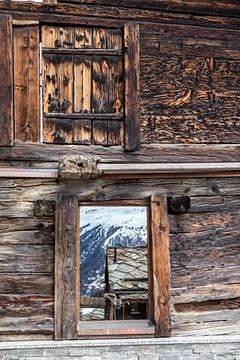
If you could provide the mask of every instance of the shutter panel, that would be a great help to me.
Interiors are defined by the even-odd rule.
[[[40,89],[39,84],[40,80],[39,55],[39,25],[27,25],[23,26],[16,26],[14,29],[14,108],[15,130],[15,139],[25,142],[38,142],[40,135]]]
[[[125,149],[129,151],[133,151],[138,149],[140,145],[140,113],[139,90],[140,62],[139,57],[139,24],[126,24],[124,28],[124,36],[125,54],[124,58],[125,72]]]
[[[12,17],[8,15],[0,15],[0,42],[1,46],[0,67],[0,146],[9,146],[13,144],[12,107]]]
[[[169,243],[169,226],[168,221],[167,198],[160,195],[153,195],[151,198],[151,230],[152,240],[151,244],[152,258],[152,277],[153,309],[153,316],[156,327],[156,336],[171,336],[170,315],[170,266]]]

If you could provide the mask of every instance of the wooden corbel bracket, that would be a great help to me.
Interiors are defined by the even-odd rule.
[[[100,161],[100,157],[91,156],[71,155],[69,156],[64,156],[59,159],[59,176],[61,179],[76,180],[85,180],[96,179],[102,176],[102,170],[98,169],[98,164]]]

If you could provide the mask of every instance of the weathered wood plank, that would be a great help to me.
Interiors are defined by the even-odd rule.
[[[53,296],[49,297],[45,296],[27,295],[8,295],[10,294],[4,295],[0,294],[0,309],[2,317],[25,317],[40,316],[53,317]]]
[[[91,112],[91,87],[92,81],[91,77],[92,71],[92,63],[91,58],[87,57],[78,57],[76,56],[74,60],[74,74],[75,78],[74,85],[75,92],[74,95],[74,111],[76,112],[87,113]]]
[[[153,286],[153,295],[154,317],[156,329],[156,336],[171,336],[170,313],[170,265],[169,242],[169,229],[167,207],[167,201],[163,196],[153,195],[151,198],[151,226],[152,248]]]
[[[109,120],[108,123],[108,145],[123,145],[124,143],[124,122]]]
[[[55,330],[55,339],[73,339],[77,338],[77,327],[79,319],[80,299],[80,252],[79,229],[79,224],[78,201],[76,196],[63,196],[63,195],[58,198],[56,216],[56,234],[55,257]],[[66,228],[66,232],[62,230]]]
[[[0,294],[4,295],[8,294],[21,295],[49,296],[53,296],[54,292],[54,278],[53,273],[45,274],[39,273],[35,274],[17,273],[1,273]]]
[[[1,317],[0,322],[0,333],[5,335],[12,334],[14,335],[19,334],[53,334],[53,318],[40,315],[42,316],[20,317]]]
[[[48,143],[63,144],[71,144],[73,140],[73,122],[66,117],[66,119],[62,119],[44,118],[44,142]]]
[[[0,146],[7,146],[12,145],[13,139],[13,131],[12,116],[13,112],[12,103],[12,18],[10,15],[6,15],[0,14],[0,42],[2,46],[2,50],[0,60]]]
[[[221,284],[213,285],[215,284],[210,284],[206,286],[192,287],[172,288],[171,290],[172,300],[174,304],[179,304],[198,303],[217,300],[225,300],[230,299],[239,298],[240,294],[240,287],[239,283],[235,283],[231,284]]]
[[[90,28],[82,27],[76,27],[74,30],[74,37],[75,43],[74,41],[75,48],[82,48],[86,49],[88,48],[92,48],[92,29]]]
[[[25,231],[12,231],[6,232],[4,233],[0,232],[0,245],[30,245],[28,244],[37,245],[45,245],[49,244],[53,245],[54,243],[54,225],[50,225],[48,228],[44,229]]]
[[[5,273],[17,273],[15,272],[24,273],[45,273],[52,272],[54,267],[54,255],[53,246],[51,245],[1,245],[0,262],[0,272]]]
[[[1,198],[0,205],[0,217],[13,217],[11,218],[20,217],[25,218],[32,217],[34,213],[34,204],[30,202],[19,202],[15,203],[8,201],[10,202],[4,201],[3,203]]]
[[[41,3],[19,3],[19,2],[8,4],[1,2],[0,7],[1,11],[7,11],[14,14],[14,18],[21,20],[24,14],[25,20],[36,21],[41,21],[47,23],[52,26],[52,23],[59,23],[60,25],[65,22],[67,17],[68,24],[76,24],[76,16],[79,16],[79,23],[83,23],[87,25],[100,27],[103,25],[113,27],[111,28],[121,27],[123,21],[141,21],[146,22],[147,20],[160,22],[169,23],[207,26],[228,29],[239,29],[239,17],[210,16],[206,15],[202,16],[197,13],[189,15],[177,12],[163,11],[159,10],[157,11],[145,9],[133,8],[135,9],[118,6],[118,12],[115,6],[108,6],[94,5],[94,18],[92,18],[93,12],[92,4],[72,4],[68,3],[62,4],[56,4],[50,13],[46,13],[46,6]],[[125,2],[130,5],[129,1]],[[69,15],[63,15],[67,13]]]
[[[66,145],[62,147],[54,145],[38,144],[30,145],[17,143],[13,148],[2,147],[0,154],[0,160],[14,160],[37,161],[58,161],[58,157],[69,154],[94,155],[101,157],[103,162],[135,162],[152,163],[156,162],[163,163],[180,163],[184,162],[188,163],[201,162],[240,162],[240,146],[236,145],[179,145],[160,145],[154,144],[152,145],[142,144],[141,149],[138,151],[130,153],[125,152],[121,147],[114,147],[110,149],[105,147],[93,146],[89,147],[78,145]]]
[[[173,336],[194,336],[209,335],[210,332],[213,335],[239,334],[239,310],[223,310],[221,311],[217,311],[201,313],[193,312],[177,314],[172,316],[173,330]]]
[[[220,2],[217,0],[213,0],[209,3],[205,1],[204,2],[200,2],[196,0],[191,0],[187,2],[187,4],[177,0],[164,1],[160,0],[145,0],[141,2],[141,8],[159,10],[165,10],[174,12],[191,13],[197,13],[217,15],[239,17],[240,15],[240,10],[238,4],[234,0],[228,1],[224,1]],[[139,1],[135,0],[130,2],[128,0],[124,0],[120,2],[117,0],[112,1],[108,0],[107,1],[103,0],[88,0],[86,3],[96,5],[96,4],[108,6],[113,6],[135,8],[139,8]],[[69,2],[75,3],[79,3],[79,0],[72,0]],[[60,2],[68,2],[65,0],[60,0]],[[81,4],[86,2],[81,0]]]
[[[91,120],[75,120],[73,124],[73,140],[74,144],[90,145],[91,144],[92,136],[92,124]]]
[[[15,138],[21,141],[26,141],[35,142],[39,141],[40,131],[40,107],[39,78],[39,25],[32,26],[18,26],[14,28],[14,109],[15,131]]]
[[[95,120],[94,122],[93,120],[92,137],[93,137],[92,140],[95,145],[107,145],[108,135],[108,122],[105,120]]]
[[[44,55],[43,60],[43,104],[44,112],[55,113],[72,113],[73,99],[72,89],[73,85],[73,75],[72,56],[64,55]]]
[[[62,48],[72,48],[73,46],[73,28],[69,27],[65,27],[55,26],[44,25],[43,27],[42,25],[42,44],[43,48],[53,48],[57,49]]]
[[[48,230],[54,226],[54,223],[52,218],[23,218],[19,217],[21,218],[14,217],[16,218],[1,217],[0,228],[0,234],[6,233],[11,234],[12,232],[37,231],[43,231]]]
[[[131,23],[124,26],[124,44],[125,50],[124,59],[125,81],[125,149],[129,151],[137,150],[140,145],[140,120],[139,115],[140,111],[139,96],[140,96],[139,92],[140,60],[140,52],[139,35],[139,25]]]
[[[51,201],[43,199],[39,200],[37,200],[34,205],[34,215],[37,217],[50,217],[55,215],[55,201]]]

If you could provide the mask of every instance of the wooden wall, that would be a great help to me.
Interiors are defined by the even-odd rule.
[[[54,200],[58,193],[78,194],[79,200],[102,201],[116,199],[137,199],[146,198],[153,194],[181,195],[186,194],[191,196],[191,207],[189,213],[180,215],[169,215],[170,227],[171,262],[172,323],[173,335],[228,334],[239,333],[240,312],[239,308],[240,296],[240,280],[239,276],[240,256],[240,227],[239,223],[240,193],[239,178],[195,178],[128,180],[99,179],[93,182],[89,181],[69,185],[46,179],[0,179],[0,270],[1,274],[0,293],[1,318],[0,323],[0,339],[19,339],[48,338],[53,336],[53,298],[54,268],[54,217],[47,212],[40,212],[35,201],[45,199]]]
[[[238,40],[240,35],[240,31],[225,29],[218,29],[206,27],[162,24],[143,24],[141,28],[141,73],[140,77],[141,83],[141,129],[142,143],[172,143],[195,144],[238,143],[240,128],[240,110],[239,105],[240,87],[240,44]]]

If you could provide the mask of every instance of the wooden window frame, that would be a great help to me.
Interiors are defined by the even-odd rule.
[[[68,339],[73,339],[104,336],[108,337],[119,336],[147,336],[166,337],[171,335],[170,314],[170,267],[169,244],[169,230],[167,204],[167,197],[160,195],[153,195],[149,198],[141,200],[132,201],[128,200],[105,202],[98,203],[94,202],[82,202],[74,195],[67,195],[63,194],[58,196],[56,210],[55,266],[55,339],[59,340]],[[149,238],[148,247],[149,255],[148,259],[149,265],[149,278],[148,282],[149,286],[149,319],[140,323],[136,327],[136,322],[129,320],[119,322],[117,327],[109,326],[104,332],[94,331],[93,326],[87,325],[84,332],[80,332],[80,247],[79,224],[79,205],[104,206],[115,206],[119,205],[138,206],[140,205],[148,207],[148,225]],[[155,326],[150,326],[149,321]]]

